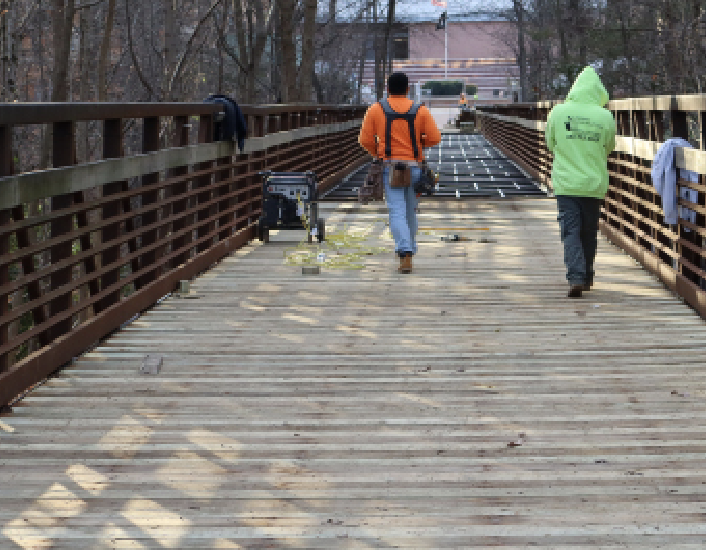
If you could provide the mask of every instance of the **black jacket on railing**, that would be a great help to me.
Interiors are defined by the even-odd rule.
[[[229,140],[233,140],[237,141],[239,150],[243,150],[247,132],[247,125],[246,120],[236,101],[228,96],[217,94],[211,94],[203,102],[218,104],[224,106],[225,115],[223,119],[215,122],[214,129],[214,137],[216,141]]]

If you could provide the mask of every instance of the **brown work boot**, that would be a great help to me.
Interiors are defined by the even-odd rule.
[[[571,284],[568,292],[567,297],[572,298],[579,298],[582,296],[582,292],[584,289],[584,285],[582,284]]]
[[[398,273],[407,274],[412,272],[412,254],[406,255],[400,255],[400,265],[398,269]]]

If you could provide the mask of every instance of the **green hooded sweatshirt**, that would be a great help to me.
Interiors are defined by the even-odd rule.
[[[615,146],[615,123],[612,113],[603,107],[608,101],[608,94],[595,70],[587,66],[578,76],[569,92],[566,102],[555,106],[549,114],[545,134],[547,147],[554,155],[551,177],[555,195],[562,195],[603,198],[607,192],[608,184],[607,158]]]

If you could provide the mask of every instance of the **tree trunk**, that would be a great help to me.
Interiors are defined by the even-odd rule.
[[[380,41],[378,25],[377,0],[373,0],[372,6],[373,14],[373,38],[375,62],[374,64],[375,70],[375,91],[377,100],[381,100],[384,92],[384,77],[382,71],[382,65]]]
[[[176,12],[175,0],[163,0],[165,24],[163,48],[163,69],[162,98],[167,101],[176,101],[180,94],[175,90],[170,90],[169,85],[173,73],[176,67],[179,45],[179,31]]]
[[[248,54],[246,38],[245,34],[246,30],[244,23],[244,8],[241,0],[233,0],[233,18],[235,30],[235,37],[237,41],[237,54],[240,61],[239,68],[239,76],[237,80],[237,87],[239,95],[244,103],[249,103],[250,99],[248,95],[247,86],[248,79],[252,77],[247,72],[248,61]]]
[[[391,75],[393,66],[392,30],[394,22],[395,10],[395,0],[388,0],[388,6],[387,21],[385,33],[385,56],[387,60],[387,73]],[[384,73],[383,71],[383,81],[384,79]]]
[[[517,21],[518,41],[518,61],[520,77],[520,101],[524,101],[527,96],[526,92],[527,88],[527,82],[526,70],[527,64],[525,46],[525,32],[524,11],[524,7],[521,0],[513,0],[513,5]]]
[[[359,62],[359,66],[357,84],[357,103],[362,105],[362,86],[365,67],[365,63],[366,53],[367,47],[366,34],[363,34],[361,40],[361,53]]]
[[[305,0],[304,13],[304,19],[302,33],[302,51],[301,64],[299,70],[299,82],[298,101],[307,102],[312,102],[312,75],[315,69],[315,44],[314,40],[316,31],[317,0]]]
[[[282,56],[281,61],[281,93],[283,103],[288,103],[296,100],[297,94],[297,78],[296,47],[294,33],[294,16],[296,4],[296,0],[280,0],[278,8],[279,14],[279,25]]]
[[[0,17],[0,69],[2,73],[0,81],[0,101],[5,102],[10,102],[18,99],[17,86],[17,72],[18,58],[16,48],[16,39],[14,27],[15,13],[17,8],[14,0],[3,0],[0,4],[0,12],[4,12]]]
[[[325,101],[325,99],[322,85],[318,77],[314,71],[312,71],[312,77],[311,75],[312,82],[316,95],[316,99],[319,104],[323,104]],[[341,101],[332,100],[327,103],[341,103]]]
[[[277,28],[279,25],[273,25],[273,29],[271,37],[271,67],[270,71],[271,75],[270,82],[271,86],[274,91],[274,103],[282,103],[281,91],[280,69],[281,51],[280,34]],[[279,22],[279,7],[277,2],[274,0],[273,10],[274,10],[272,17],[275,22]]]
[[[79,12],[79,36],[80,40],[78,64],[79,85],[78,94],[78,100],[82,102],[86,102],[90,100],[90,88],[92,71],[91,54],[90,50],[91,46],[92,31],[88,8],[84,9]],[[89,160],[88,128],[87,123],[82,121],[77,124],[76,130],[77,162],[81,163]]]
[[[54,12],[52,20],[53,24],[53,34],[54,64],[52,76],[52,92],[51,101],[56,102],[64,102],[69,101],[69,74],[71,37],[73,28],[74,0],[53,0]]]
[[[107,10],[103,36],[101,41],[98,66],[98,95],[98,101],[103,102],[107,101],[108,95],[107,74],[108,72],[110,48],[112,32],[114,24],[116,0],[108,0]]]
[[[218,66],[217,89],[217,94],[224,94],[225,92],[224,74],[225,70],[225,59],[223,49],[224,48],[218,47]],[[220,31],[220,35],[226,37],[226,32],[228,17],[228,2],[223,2],[223,17]]]
[[[555,0],[555,6],[556,10],[554,16],[554,21],[559,37],[559,49],[561,64],[561,70],[566,72],[569,62],[569,52],[565,24],[563,16],[563,8],[561,0]]]
[[[669,86],[668,92],[674,94],[683,93],[683,59],[679,44],[677,39],[679,22],[676,7],[669,2],[665,2],[663,16],[663,37],[665,48],[665,57],[667,61],[665,68],[666,75]]]
[[[69,81],[70,47],[71,36],[73,28],[74,0],[52,0],[53,12],[52,16],[53,63],[53,69],[51,75],[51,102],[69,102]],[[51,126],[47,126],[42,139],[40,159],[40,166],[45,169],[51,165],[51,145],[53,137]]]

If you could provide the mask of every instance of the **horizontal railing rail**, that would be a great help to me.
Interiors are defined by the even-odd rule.
[[[706,95],[683,95],[613,100],[607,106],[614,114],[617,127],[616,149],[608,161],[610,184],[602,209],[601,230],[610,241],[622,248],[692,306],[702,317],[706,317],[706,129]],[[477,108],[477,121],[482,133],[497,147],[550,189],[552,156],[545,146],[544,133],[548,113],[557,102],[543,102],[534,104],[499,105]],[[651,176],[652,162],[661,144],[672,136],[688,140],[695,148],[676,148],[675,167],[698,173],[698,182],[692,182],[679,177],[677,188],[680,215],[676,224],[666,224],[661,197],[654,187]]]
[[[315,171],[322,191],[367,160],[356,140],[365,107],[303,105],[243,106],[250,131],[242,151],[232,142],[213,142],[214,128],[220,109],[216,104],[164,104],[6,104],[0,107],[0,407],[7,404],[176,288],[179,280],[191,278],[252,239],[261,210],[260,171]],[[18,160],[25,152],[22,146],[46,153],[51,169],[24,171]],[[80,164],[77,158],[78,126],[84,124],[80,141],[93,144],[91,159],[85,146]]]

